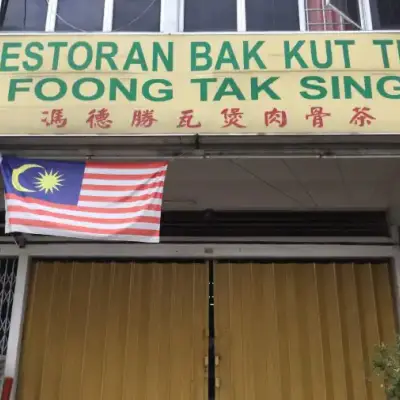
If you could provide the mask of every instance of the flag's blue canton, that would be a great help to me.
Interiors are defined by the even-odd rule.
[[[13,157],[3,156],[1,166],[5,187],[6,193],[31,198],[38,199],[58,204],[77,205],[81,188],[86,163],[80,162],[49,161],[45,160],[25,159]],[[59,184],[54,185],[55,182]]]

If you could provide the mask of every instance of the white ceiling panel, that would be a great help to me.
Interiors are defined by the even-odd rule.
[[[167,181],[165,199],[165,208],[170,209],[183,208],[183,203],[179,199],[189,200],[184,208],[203,209],[207,208],[224,209],[378,209],[400,206],[400,190],[395,182],[400,170],[400,159],[374,159],[257,159],[215,160],[175,160],[171,165]]]

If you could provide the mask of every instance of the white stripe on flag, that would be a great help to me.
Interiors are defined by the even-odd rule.
[[[25,208],[28,213],[30,210],[33,212],[42,210],[48,212],[52,212],[65,215],[66,216],[89,217],[97,218],[102,219],[133,219],[141,217],[158,217],[161,213],[161,211],[156,211],[144,209],[134,212],[125,211],[127,212],[115,213],[104,212],[94,209],[93,212],[78,210],[65,209],[56,207],[48,206],[32,203],[23,202],[22,200],[14,199],[9,199],[7,202],[8,207],[16,206]],[[124,211],[124,209],[120,210]]]
[[[147,175],[150,177],[155,174],[166,171],[167,167],[156,168],[152,168],[148,169],[143,168],[117,169],[112,169],[93,167],[87,166],[84,172],[88,174],[93,174],[116,175]]]

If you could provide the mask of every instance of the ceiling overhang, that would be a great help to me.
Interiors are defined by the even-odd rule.
[[[234,135],[222,136],[215,135],[205,136],[125,136],[121,137],[107,136],[93,136],[89,137],[75,136],[47,136],[41,137],[23,136],[0,136],[0,151],[4,154],[11,154],[27,157],[50,157],[74,159],[95,158],[116,159],[133,158],[146,159],[169,158],[193,158],[197,159],[206,158],[292,158],[331,158],[386,157],[393,158],[400,157],[400,135],[312,135],[306,136],[302,135],[274,136],[258,135],[238,136]]]

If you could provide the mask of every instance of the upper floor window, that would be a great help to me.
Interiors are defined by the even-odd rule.
[[[201,31],[205,32],[222,31],[237,31],[237,11],[236,0],[184,0],[184,12],[183,16],[184,22],[184,31]]]
[[[299,13],[298,0],[208,0],[184,0],[184,6],[183,21],[184,31],[201,31],[205,32],[222,31],[274,31],[295,31],[300,29],[299,22]]]
[[[113,7],[112,30],[117,31],[144,32],[155,32],[160,31],[161,0],[114,0]]]
[[[306,24],[309,30],[326,30],[330,31],[341,30],[371,30],[371,24],[369,4],[369,0],[306,0]]]
[[[196,32],[233,31],[284,31],[299,30],[299,13],[298,0],[161,0],[0,0],[1,8],[0,17],[3,21],[2,30],[7,31],[45,31],[74,32],[85,31],[89,32],[104,31],[150,32],[165,31],[171,32],[180,30]],[[168,21],[169,27],[161,27],[161,20]]]
[[[160,31],[160,24],[161,0],[0,0],[1,7],[0,16],[3,31],[45,31],[72,32],[93,32],[107,30],[139,32],[155,32]]]
[[[381,30],[400,30],[400,0],[371,0],[371,8],[372,20],[374,29]]]
[[[299,11],[298,0],[271,0],[267,1],[263,0],[246,0],[246,30],[251,31],[295,31],[300,29],[299,22]]]
[[[57,5],[57,12],[55,20],[55,31],[103,31],[104,5],[104,0],[58,0]]]
[[[3,26],[2,30],[9,31],[45,31],[47,11],[48,8],[46,0],[2,0],[0,11],[0,18]]]
[[[99,31],[144,32],[165,32],[170,33],[179,31],[196,32],[218,32],[251,31],[255,32],[274,31],[321,30],[344,30],[371,29],[371,14],[375,29],[400,29],[400,0],[0,0],[0,23],[4,31],[24,31],[93,32]]]
[[[160,30],[160,0],[58,0],[58,10],[56,18],[56,31],[65,30],[103,31],[103,30],[140,32],[151,31],[156,32]]]

